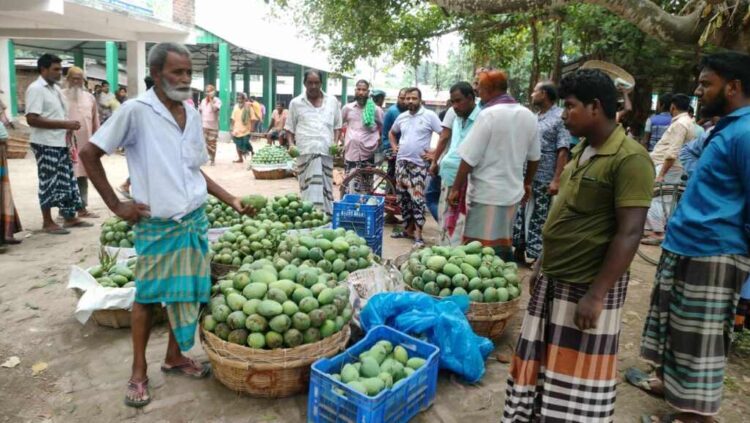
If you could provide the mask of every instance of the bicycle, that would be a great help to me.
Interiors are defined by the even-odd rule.
[[[400,215],[400,209],[397,198],[396,189],[396,181],[388,175],[386,171],[374,165],[356,169],[347,175],[342,182],[340,189],[341,197],[349,193],[353,193],[385,197],[385,214],[394,216]],[[359,186],[359,190],[354,188]]]
[[[661,198],[663,214],[665,217],[665,231],[667,226],[666,224],[672,216],[681,197],[684,193],[686,185],[687,176],[683,175],[680,182],[676,183],[657,183],[653,192],[653,198]],[[651,249],[646,249],[642,243],[636,251],[638,256],[648,263],[655,266],[658,265],[660,253],[656,258],[652,257],[649,253],[653,251],[646,251]]]

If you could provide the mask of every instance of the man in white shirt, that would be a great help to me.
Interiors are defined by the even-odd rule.
[[[520,202],[527,200],[531,192],[531,186],[541,154],[536,117],[530,110],[517,103],[507,92],[507,76],[503,71],[493,70],[480,73],[478,90],[483,106],[471,130],[458,150],[461,161],[454,183],[448,198],[450,204],[457,205],[464,191],[468,207],[463,241],[480,240],[484,246],[492,247],[505,260],[512,260],[511,247],[515,211]],[[525,163],[527,169],[525,177],[523,171]]]
[[[124,403],[133,407],[142,407],[150,402],[145,352],[151,325],[151,306],[166,303],[170,327],[169,341],[162,371],[193,377],[206,377],[209,372],[209,368],[181,354],[192,347],[201,303],[208,303],[211,284],[208,259],[207,220],[203,206],[207,198],[207,191],[243,214],[252,214],[252,209],[242,207],[240,198],[228,193],[200,170],[209,159],[205,146],[199,113],[186,102],[191,96],[192,65],[189,50],[181,44],[161,43],[152,48],[147,58],[155,87],[134,100],[126,103],[100,129],[79,153],[89,177],[108,207],[120,218],[135,224],[135,246],[138,256],[136,268],[136,291],[131,320],[134,356],[132,371]],[[125,149],[131,180],[133,201],[121,202],[109,184],[101,162],[101,155],[114,153],[119,148]]]
[[[206,86],[206,98],[200,102],[199,109],[202,119],[203,132],[206,142],[206,146],[210,159],[210,165],[214,165],[217,147],[217,143],[219,127],[219,114],[222,104],[220,99],[216,97],[216,91],[214,86],[210,84]]]
[[[395,121],[389,134],[390,145],[397,154],[396,171],[396,190],[404,226],[402,231],[394,231],[392,238],[414,238],[416,247],[424,245],[424,241],[422,237],[422,229],[425,223],[424,211],[426,206],[425,193],[428,164],[423,157],[430,147],[433,132],[440,134],[442,130],[440,119],[434,112],[422,106],[421,92],[417,87],[407,88],[405,100],[408,111],[402,113]]]
[[[62,75],[61,59],[55,55],[45,54],[38,59],[39,78],[30,85],[26,92],[26,118],[31,129],[30,140],[37,164],[39,184],[39,199],[43,217],[43,231],[50,234],[66,234],[71,233],[65,228],[76,227],[89,227],[94,225],[76,218],[76,211],[83,208],[81,197],[74,173],[69,147],[70,132],[79,130],[81,126],[78,121],[67,119],[67,110],[63,94],[57,85]],[[51,211],[51,207],[57,207],[64,220],[63,228],[53,221]]]
[[[300,154],[297,160],[298,178],[302,199],[310,202],[330,215],[332,211],[333,195],[332,187],[333,159],[330,153],[330,147],[339,137],[342,124],[340,107],[337,99],[321,91],[322,84],[319,70],[307,70],[304,75],[305,92],[291,101],[289,107],[288,117],[284,126],[290,146],[296,145]]]

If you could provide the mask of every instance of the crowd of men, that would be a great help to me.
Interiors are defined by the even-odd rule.
[[[330,214],[333,200],[331,144],[343,144],[346,171],[384,165],[395,180],[402,221],[392,237],[412,239],[421,247],[430,191],[435,193],[441,245],[455,246],[477,239],[506,260],[533,261],[529,300],[508,378],[502,421],[612,421],[614,411],[620,326],[633,256],[642,242],[663,244],[641,342],[641,355],[654,366],[654,375],[634,367],[625,371],[628,382],[663,399],[678,412],[670,418],[684,422],[713,421],[719,409],[730,336],[740,297],[749,298],[750,238],[750,55],[722,53],[703,58],[697,89],[701,119],[710,129],[699,128],[690,113],[690,98],[682,93],[661,97],[641,143],[629,137],[617,120],[618,92],[611,78],[599,70],[583,69],[564,76],[558,85],[544,80],[534,87],[530,110],[508,93],[508,73],[496,69],[478,68],[473,84],[463,80],[450,87],[450,108],[441,119],[424,105],[419,88],[403,88],[393,106],[383,111],[383,92],[371,93],[368,81],[356,82],[354,101],[341,107],[337,99],[321,90],[321,73],[310,69],[304,76],[305,91],[290,102],[288,112],[281,104],[274,110],[267,138],[299,149],[297,163],[301,196]],[[40,78],[28,88],[26,114],[38,167],[40,204],[47,234],[67,234],[72,227],[88,226],[87,193],[89,179],[112,212],[135,225],[136,295],[132,316],[133,370],[127,386],[126,404],[139,408],[150,401],[145,355],[152,304],[166,303],[170,323],[169,342],[162,370],[192,377],[206,377],[209,368],[181,354],[192,346],[200,305],[209,299],[207,220],[202,207],[209,192],[247,216],[255,213],[209,178],[199,167],[215,160],[220,103],[210,85],[197,110],[189,105],[192,59],[184,46],[165,42],[152,47],[148,59],[154,88],[121,106],[102,123],[100,100],[83,89],[83,72],[75,67],[67,73],[68,88],[60,91],[60,59],[46,54],[39,59]],[[247,136],[256,131],[265,111],[239,93],[230,128],[240,162],[251,149]],[[132,202],[118,198],[107,179],[101,156],[124,150],[133,184]],[[652,190],[657,183],[680,183],[689,174],[686,190],[668,223]],[[7,172],[3,172],[1,238],[7,241],[21,229],[10,198]],[[51,208],[59,208],[63,225],[52,220]],[[366,190],[369,180],[356,180],[355,189]],[[437,146],[432,148],[433,134],[439,134]],[[0,169],[8,168],[1,155]]]

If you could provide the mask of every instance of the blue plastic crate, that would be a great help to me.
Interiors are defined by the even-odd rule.
[[[346,194],[340,201],[334,202],[332,223],[334,229],[341,227],[347,230],[352,230],[362,237],[372,237],[382,233],[384,224],[384,197],[380,196],[373,196],[354,194]],[[378,203],[374,205],[370,205],[365,203],[374,198]]]
[[[382,230],[380,233],[374,236],[368,237],[364,237],[365,240],[368,246],[372,249],[373,253],[377,255],[382,257],[383,235]]]
[[[307,423],[397,423],[406,422],[430,405],[435,398],[437,385],[439,348],[386,326],[376,326],[369,331],[363,339],[342,353],[332,358],[318,360],[312,366],[307,415]],[[360,353],[370,348],[379,340],[388,340],[395,345],[401,345],[409,351],[409,356],[424,358],[427,362],[409,377],[401,380],[391,388],[384,390],[374,397],[369,397],[351,389],[343,383],[332,378],[330,374],[339,373],[344,364],[356,362]]]

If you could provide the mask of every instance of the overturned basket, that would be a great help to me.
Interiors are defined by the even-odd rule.
[[[289,176],[290,172],[286,169],[280,168],[282,169],[261,170],[253,168],[252,167],[252,171],[256,180],[274,180],[283,179]]]
[[[217,380],[231,390],[263,398],[278,398],[291,396],[305,391],[308,387],[311,364],[320,358],[334,356],[345,348],[350,335],[350,328],[347,324],[341,331],[316,343],[303,345],[295,348],[270,350],[256,349],[224,341],[201,327],[201,343],[208,356],[212,366],[212,371]]]
[[[238,270],[239,266],[228,265],[214,262],[212,261],[210,265],[211,277],[214,282],[222,278],[229,273]]]
[[[488,338],[492,340],[496,340],[502,335],[510,320],[518,312],[521,296],[506,302],[487,303],[469,302],[469,308],[465,315],[475,333],[480,336]],[[408,284],[404,284],[407,291],[419,292],[423,292],[415,289]],[[434,298],[439,300],[442,298],[435,296],[429,295]]]

